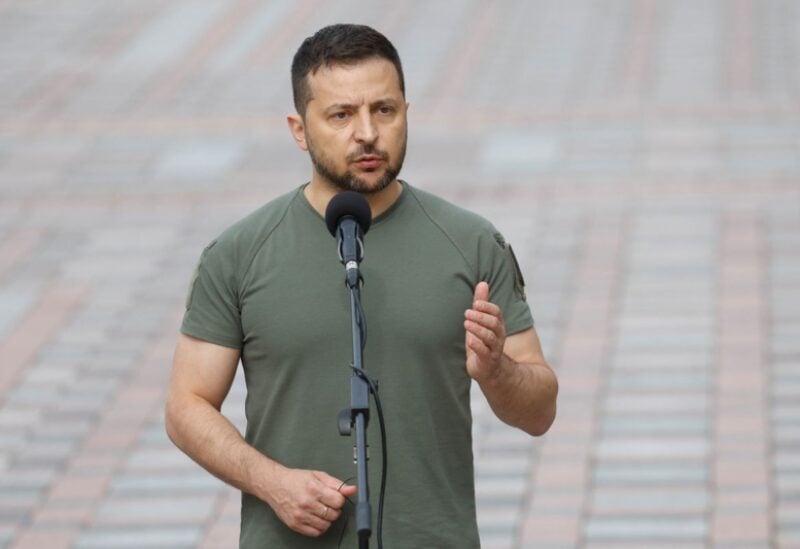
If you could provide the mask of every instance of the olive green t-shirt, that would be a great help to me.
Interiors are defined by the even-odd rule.
[[[374,220],[364,240],[362,303],[368,328],[363,367],[377,381],[386,420],[389,462],[383,534],[388,549],[448,548],[461,549],[479,547],[475,510],[469,379],[465,369],[464,311],[471,306],[475,285],[482,280],[490,284],[490,299],[502,308],[508,335],[529,328],[533,323],[524,295],[523,281],[510,247],[488,221],[403,182],[403,192],[389,210]],[[300,188],[269,203],[228,229],[204,250],[192,283],[182,326],[183,333],[240,351],[247,386],[245,439],[260,451],[288,467],[322,470],[342,480],[354,478],[353,437],[339,436],[336,416],[349,405],[352,350],[350,303],[335,245],[323,219],[309,204]],[[354,506],[346,503],[344,515],[320,538],[307,538],[288,529],[265,503],[246,493],[242,498],[241,548],[337,548],[342,534],[342,547],[356,547]],[[373,515],[377,512],[381,469],[379,428],[374,404],[368,431],[370,488]],[[377,524],[373,518],[373,541]]]

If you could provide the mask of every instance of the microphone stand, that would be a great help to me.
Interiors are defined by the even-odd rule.
[[[367,435],[366,431],[369,420],[369,389],[363,364],[364,317],[360,302],[360,285],[363,280],[358,270],[356,262],[348,262],[346,280],[346,285],[349,289],[351,306],[351,320],[353,344],[353,373],[351,379],[351,393],[350,408],[343,409],[339,416],[339,431],[342,436],[350,436],[353,426],[355,426],[355,437],[354,458],[357,469],[357,501],[355,509],[356,522],[359,544],[359,549],[368,549],[371,532],[371,506],[369,501],[368,470],[367,466],[368,456]]]

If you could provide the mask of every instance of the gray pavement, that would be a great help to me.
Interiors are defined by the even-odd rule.
[[[372,24],[392,38],[404,59],[410,102],[410,143],[404,178],[491,218],[515,247],[528,282],[528,294],[545,350],[561,379],[559,418],[549,434],[534,440],[496,421],[477,390],[473,400],[479,522],[485,548],[725,548],[800,547],[800,2],[782,0],[433,1],[429,2],[154,0],[0,1],[0,548],[235,547],[238,530],[238,495],[185,458],[165,438],[161,409],[172,351],[190,274],[202,247],[227,224],[308,178],[308,161],[291,143],[283,118],[291,107],[288,66],[298,41],[326,23],[348,21]],[[238,377],[223,411],[242,426],[243,384]]]

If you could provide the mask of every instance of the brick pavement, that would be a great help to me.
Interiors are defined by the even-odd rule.
[[[800,57],[800,4],[786,0],[677,0],[396,2],[255,0],[10,2],[0,3],[0,548],[235,547],[239,496],[175,451],[164,435],[161,404],[186,285],[199,251],[222,227],[307,178],[307,160],[292,145],[282,121],[291,104],[287,65],[300,39],[325,23],[348,20],[373,24],[391,36],[403,56],[410,101],[411,138],[404,178],[491,217],[515,246],[528,282],[528,294],[547,356],[560,373],[559,419],[546,436],[533,440],[497,422],[477,390],[473,399],[479,525],[485,548],[739,548],[800,546]],[[242,380],[238,378],[223,411],[242,427]]]

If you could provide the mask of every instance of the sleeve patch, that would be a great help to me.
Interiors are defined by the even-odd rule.
[[[524,301],[527,301],[527,298],[525,288],[525,281],[520,268],[519,264],[512,247],[508,244],[507,249],[512,262],[514,277],[514,286],[515,292],[519,298]]]

